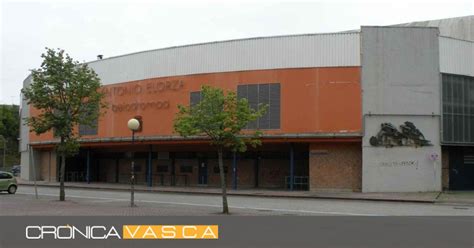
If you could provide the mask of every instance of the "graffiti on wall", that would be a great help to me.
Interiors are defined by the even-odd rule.
[[[383,146],[387,147],[400,146],[416,146],[414,147],[423,146],[432,146],[431,142],[425,138],[423,134],[412,122],[407,121],[400,125],[400,132],[396,127],[396,126],[390,123],[382,123],[381,128],[377,135],[370,138],[369,143],[373,146]]]
[[[143,85],[137,83],[129,85],[123,86],[104,87],[102,91],[106,97],[111,98],[115,97],[134,96],[139,96],[145,94],[153,94],[158,96],[156,97],[161,97],[160,93],[179,91],[184,88],[184,82],[180,80],[173,80],[169,81],[163,81],[149,82]],[[159,100],[144,102],[134,102],[120,103],[112,104],[112,112],[124,112],[141,110],[143,111],[148,109],[153,110],[167,109],[170,107],[170,103],[168,99]]]
[[[419,161],[417,160],[403,160],[401,161],[387,161],[381,162],[380,161],[379,166],[384,167],[414,167],[418,168],[419,164]]]

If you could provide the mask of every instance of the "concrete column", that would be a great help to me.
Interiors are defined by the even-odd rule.
[[[292,142],[290,145],[290,190],[293,190],[294,188],[294,147]]]
[[[171,186],[175,186],[176,182],[175,171],[175,153],[170,153],[171,159]]]
[[[256,154],[254,169],[255,173],[255,188],[258,188],[259,184],[259,166],[260,158],[258,152]]]
[[[51,167],[52,157],[52,153],[53,152],[49,151],[49,155],[48,170],[48,181],[51,182]]]
[[[115,167],[116,171],[116,175],[114,176],[116,176],[115,181],[117,184],[119,181],[119,160],[117,157]]]
[[[87,150],[86,165],[86,180],[89,185],[90,181],[90,149]]]
[[[148,186],[151,187],[152,185],[152,145],[150,145],[149,148],[148,159],[148,163],[147,178]]]

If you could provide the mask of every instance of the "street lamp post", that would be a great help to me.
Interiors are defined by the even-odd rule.
[[[135,171],[134,160],[134,153],[135,152],[131,151],[131,181],[130,179],[131,187],[131,200],[130,205],[131,207],[135,207],[134,200],[134,186],[135,176],[134,169]],[[129,129],[132,131],[132,147],[134,144],[134,139],[135,133],[140,127],[140,123],[137,119],[133,118],[129,120],[127,124]]]

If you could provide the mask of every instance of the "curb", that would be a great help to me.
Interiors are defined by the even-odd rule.
[[[454,201],[436,201],[436,204],[441,205],[451,206],[456,207],[474,207],[474,203],[470,202]]]
[[[370,198],[361,198],[338,196],[325,196],[293,195],[286,195],[264,194],[259,194],[228,192],[227,195],[234,196],[260,197],[277,198],[284,198],[307,199],[316,199],[339,200],[369,201],[384,202],[393,202],[416,203],[430,203],[432,204],[438,202],[435,200],[420,200],[410,199]],[[135,192],[144,192],[169,193],[203,195],[221,195],[221,192],[198,192],[188,191],[170,190],[148,189],[135,189]],[[77,185],[70,186],[66,185],[65,188],[69,188],[84,189],[92,190],[97,189],[102,190],[125,191],[129,191],[129,189],[118,188],[98,187],[77,186]],[[58,188],[60,185],[36,185],[39,187],[43,187]],[[30,186],[34,186],[34,184],[25,183],[21,183],[18,185]]]

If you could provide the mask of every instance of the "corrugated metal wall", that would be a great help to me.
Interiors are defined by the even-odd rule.
[[[359,33],[336,33],[334,34],[317,34],[259,38],[210,43],[163,49],[149,51],[132,54],[91,62],[89,64],[99,75],[103,85],[159,77],[208,73],[267,69],[290,68],[360,66],[360,44]]]
[[[443,94],[443,139],[443,143],[448,144],[470,144],[474,143],[474,77],[446,74],[442,74]]]
[[[466,41],[445,37],[439,37],[440,57],[440,72],[445,73],[456,74],[461,75],[474,76],[474,42]]]
[[[248,124],[247,129],[280,129],[281,101],[281,87],[279,83],[271,83],[269,84],[258,84],[242,85],[238,85],[237,90],[237,94],[238,98],[246,98],[253,109],[258,109],[260,104],[268,106],[268,111],[262,116],[255,121]]]
[[[470,16],[466,16],[450,18],[435,20],[421,21],[401,24],[393,25],[398,26],[427,27],[439,27],[440,36],[444,36],[451,37],[458,39],[465,40],[474,41],[474,15]]]

